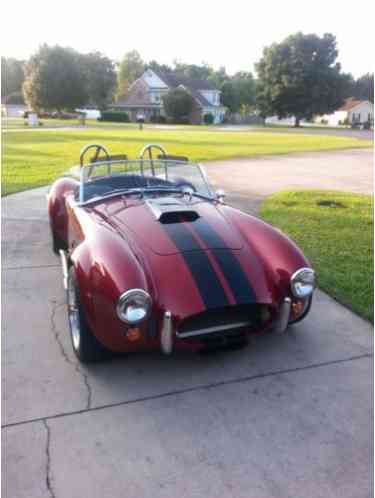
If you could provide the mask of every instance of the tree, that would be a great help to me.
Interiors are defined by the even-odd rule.
[[[56,109],[60,111],[64,109],[72,109],[84,105],[87,100],[87,95],[85,83],[85,77],[80,62],[80,57],[78,53],[71,49],[57,46],[50,47],[46,45],[42,45],[39,49],[36,54],[32,56],[26,65],[25,72],[25,80],[23,85],[23,89],[25,100],[34,110],[47,109]]]
[[[182,63],[175,60],[174,63],[175,66],[174,71],[177,75],[187,78],[196,79],[201,79],[205,80],[209,78],[209,76],[213,73],[213,69],[207,64],[203,63],[202,65],[190,64]]]
[[[22,90],[22,86],[24,81],[24,62],[13,58],[9,58],[1,57],[1,97],[7,97],[11,95],[19,94]]]
[[[315,115],[330,113],[337,109],[344,102],[345,84],[340,72],[340,66],[336,61],[338,54],[335,37],[331,34],[324,34],[322,38],[314,34],[305,35],[298,33],[287,38],[279,44],[275,43],[264,49],[262,58],[256,66],[259,78],[258,85],[257,105],[263,117],[275,114],[280,118],[295,116],[295,126],[299,126],[301,118],[310,119]]]
[[[86,92],[88,97],[88,102],[92,105],[98,106],[102,110],[112,99],[114,90],[116,86],[116,75],[113,62],[108,58],[99,52],[94,52],[80,56],[82,69],[84,73],[85,79]]]
[[[192,110],[194,102],[192,97],[187,91],[179,87],[174,89],[169,90],[163,97],[163,105],[167,116],[171,118],[177,122],[184,120],[188,118]]]
[[[145,69],[145,65],[139,54],[136,50],[134,50],[125,54],[125,55],[119,65],[118,75],[117,98],[123,97],[127,92],[131,84],[137,79],[141,76]]]
[[[229,80],[229,77],[224,66],[221,66],[218,71],[214,71],[207,77],[208,81],[212,83],[216,88],[221,89],[225,82]]]
[[[233,80],[235,90],[238,95],[238,98],[240,107],[240,111],[247,113],[254,107],[256,98],[255,81],[251,72],[239,72],[234,75]]]
[[[239,93],[233,81],[234,80],[228,80],[222,85],[221,92],[221,100],[222,104],[228,108],[231,113],[235,113],[239,111],[241,106]]]
[[[358,99],[371,101],[373,104],[374,100],[374,74],[367,73],[362,76],[355,81],[352,96]]]
[[[150,69],[157,72],[168,73],[172,73],[173,71],[173,69],[169,66],[165,64],[159,64],[157,61],[153,60],[146,64],[146,69]]]

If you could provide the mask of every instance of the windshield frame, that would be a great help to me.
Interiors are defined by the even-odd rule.
[[[164,159],[156,159],[146,160],[142,159],[128,160],[120,159],[122,160],[104,160],[89,164],[79,166],[75,166],[69,170],[68,175],[79,179],[79,187],[77,204],[84,206],[92,202],[97,202],[118,195],[133,195],[142,191],[142,198],[147,191],[154,192],[159,189],[154,185],[138,189],[123,189],[123,192],[112,192],[112,195],[104,195],[93,197],[95,198],[85,200],[85,184],[95,181],[92,174],[97,167],[103,168],[107,167],[107,177],[117,176],[113,171],[112,166],[123,165],[130,168],[125,173],[133,174],[145,177],[149,177],[149,175],[145,175],[145,170],[151,172],[153,177],[158,177],[155,173],[156,169],[160,170],[164,169],[165,180],[168,180],[168,168],[172,168],[181,167],[181,171],[184,167],[191,166],[195,167],[207,193],[203,194],[200,192],[192,192],[192,195],[207,200],[214,200],[214,195],[203,166],[199,163]],[[175,187],[176,193],[180,190]],[[161,193],[163,188],[159,188]],[[103,177],[101,175],[98,179]]]

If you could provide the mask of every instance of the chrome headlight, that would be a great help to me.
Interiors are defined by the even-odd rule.
[[[131,289],[122,294],[119,299],[116,308],[117,314],[120,320],[130,325],[135,325],[146,319],[150,315],[152,301],[148,293],[141,289]]]
[[[303,299],[309,297],[313,293],[315,286],[315,273],[312,269],[308,268],[301,268],[294,273],[291,278],[291,290],[293,295],[297,298]]]

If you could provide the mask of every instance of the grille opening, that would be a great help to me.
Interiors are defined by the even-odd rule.
[[[229,306],[205,311],[187,318],[181,322],[178,328],[178,334],[181,338],[195,336],[231,334],[245,328],[258,328],[269,319],[268,306],[260,304],[244,304],[246,305]]]

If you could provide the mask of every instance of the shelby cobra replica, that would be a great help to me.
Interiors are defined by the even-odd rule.
[[[308,261],[294,243],[279,231],[255,217],[246,214],[225,204],[223,192],[212,193],[202,167],[182,157],[168,155],[159,145],[148,145],[142,150],[139,161],[130,160],[125,156],[111,156],[104,146],[94,144],[85,147],[81,153],[80,165],[52,184],[47,197],[54,252],[61,254],[64,284],[67,291],[67,307],[73,349],[82,362],[94,361],[104,357],[110,352],[126,352],[159,347],[166,355],[178,348],[197,350],[245,344],[248,335],[269,330],[284,332],[288,325],[302,320],[309,311],[315,284],[315,275]]]

